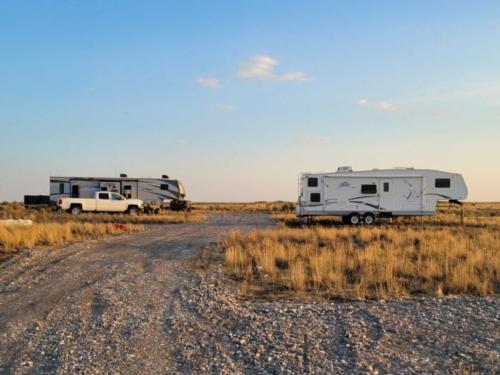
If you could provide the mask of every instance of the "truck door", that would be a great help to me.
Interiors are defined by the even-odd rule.
[[[126,207],[126,202],[124,198],[120,195],[116,193],[111,193],[110,206],[110,211],[118,212],[122,212],[125,211]]]
[[[379,195],[380,199],[379,204],[381,212],[392,212],[394,209],[394,188],[393,184],[391,180],[381,180],[379,188]]]
[[[100,192],[97,194],[96,205],[96,210],[99,211],[111,211],[109,195],[109,193],[105,192]]]

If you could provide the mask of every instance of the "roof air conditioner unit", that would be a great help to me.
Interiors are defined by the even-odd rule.
[[[127,174],[121,173],[120,176],[122,178],[127,178]]]
[[[352,172],[352,167],[350,166],[341,166],[343,167],[338,167],[337,172],[341,173],[348,172]]]

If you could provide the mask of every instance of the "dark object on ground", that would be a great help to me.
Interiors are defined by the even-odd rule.
[[[48,207],[51,205],[50,196],[46,195],[25,195],[24,198],[24,204],[25,206],[30,208],[41,207]]]
[[[190,211],[191,209],[191,202],[186,200],[172,200],[170,203],[170,209],[173,211]]]

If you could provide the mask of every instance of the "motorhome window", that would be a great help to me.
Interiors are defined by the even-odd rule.
[[[124,190],[130,190],[133,188],[129,185],[125,185],[124,188]]]
[[[64,192],[64,183],[60,183],[59,186],[59,190],[60,194],[63,194]]]
[[[99,194],[98,198],[102,200],[109,200],[109,196],[108,193],[99,193]]]
[[[312,178],[308,178],[308,187],[317,187],[318,185],[318,178],[314,178],[314,177]]]
[[[106,187],[101,187],[101,191],[106,191],[109,189]]]
[[[311,193],[310,196],[310,202],[319,202],[321,201],[321,197],[320,193]]]
[[[169,190],[169,185],[167,184],[161,184],[161,187],[160,185],[161,190]]]
[[[361,185],[361,193],[364,194],[376,194],[377,192],[377,188],[375,184],[364,184],[366,185]]]
[[[385,192],[389,192],[389,182],[384,182],[383,185],[383,191]]]
[[[435,179],[435,187],[438,188],[450,188],[451,184],[450,179],[446,178],[439,178]]]

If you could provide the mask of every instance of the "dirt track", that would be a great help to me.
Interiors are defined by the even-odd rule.
[[[393,372],[404,373],[449,371],[473,369],[492,373],[499,364],[499,301],[497,297],[489,298],[432,299],[380,302],[303,304],[292,302],[242,302],[217,266],[209,272],[196,271],[187,266],[192,255],[204,246],[221,238],[231,229],[248,229],[273,225],[265,215],[220,214],[211,216],[207,223],[157,226],[144,233],[128,235],[54,249],[38,249],[0,265],[0,373],[134,373],[312,373]]]

